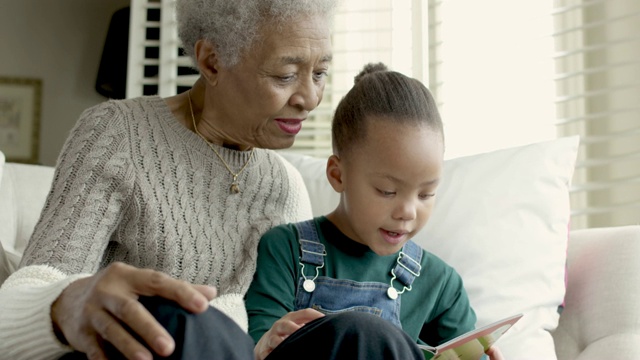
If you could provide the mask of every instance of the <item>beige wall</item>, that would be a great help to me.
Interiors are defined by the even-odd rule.
[[[41,78],[42,82],[42,104],[41,109],[39,162],[46,165],[54,165],[63,143],[82,110],[107,99],[94,90],[95,82],[103,45],[107,32],[111,15],[118,9],[129,5],[129,0],[0,0],[0,76]]]

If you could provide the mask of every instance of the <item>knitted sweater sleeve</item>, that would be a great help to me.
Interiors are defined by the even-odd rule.
[[[51,304],[71,282],[94,273],[98,269],[102,254],[118,222],[119,215],[131,188],[132,176],[127,168],[125,139],[126,131],[116,105],[105,103],[84,112],[67,140],[59,158],[51,189],[36,227],[22,258],[21,267],[6,280],[0,290],[0,359],[54,359],[71,350],[59,342],[53,332],[50,316]]]
[[[135,173],[131,165],[129,136],[124,117],[124,113],[119,107],[117,102],[107,102],[85,111],[72,131],[63,148],[57,164],[51,188],[39,220],[24,253],[20,266],[31,265],[50,265],[67,274],[86,273],[94,273],[98,269],[109,240],[119,224],[123,211],[131,200],[135,178]]]
[[[53,331],[50,314],[51,305],[68,284],[90,274],[78,274],[69,276],[50,266],[34,265],[21,268],[12,274],[2,285],[0,289],[0,340],[0,359],[5,360],[56,359],[73,349],[58,341]]]

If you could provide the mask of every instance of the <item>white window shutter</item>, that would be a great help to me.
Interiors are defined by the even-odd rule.
[[[129,52],[127,78],[127,98],[149,95],[171,96],[192,86],[197,77],[191,69],[190,59],[181,55],[180,44],[177,34],[177,24],[175,18],[175,0],[132,0],[130,14]]]

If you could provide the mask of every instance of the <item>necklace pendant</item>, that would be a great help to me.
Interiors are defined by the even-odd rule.
[[[245,163],[240,169],[237,173],[234,173],[224,159],[218,152],[215,148],[198,130],[193,111],[193,107],[191,97],[191,90],[187,91],[189,103],[189,107],[191,115],[193,126],[193,130],[211,149],[219,159],[225,167],[229,173],[233,176],[233,181],[230,187],[230,193],[235,194],[240,193],[240,188],[237,182],[237,178],[240,173],[245,169],[253,157],[255,148],[251,148],[251,152],[248,158]]]

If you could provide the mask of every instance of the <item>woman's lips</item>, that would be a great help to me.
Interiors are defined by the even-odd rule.
[[[295,135],[299,133],[302,127],[302,121],[304,120],[298,119],[275,119],[276,123],[282,131],[286,133],[291,135]]]

